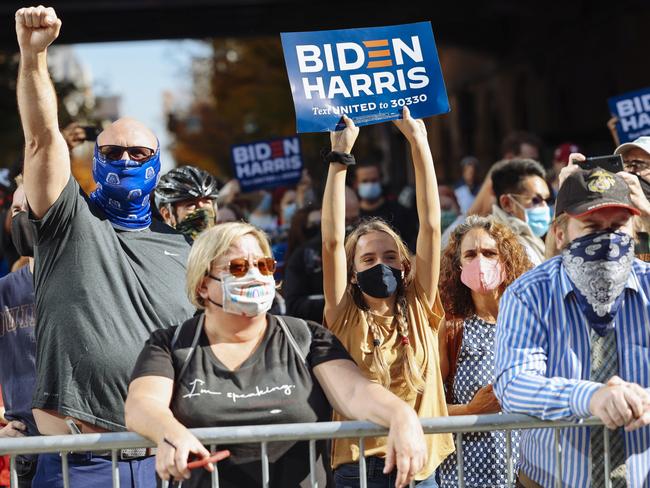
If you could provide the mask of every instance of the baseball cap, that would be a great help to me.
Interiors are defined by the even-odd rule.
[[[644,151],[650,155],[650,136],[642,136],[631,142],[625,143],[616,148],[614,155],[622,154],[627,151],[634,148],[638,148]]]
[[[579,147],[575,144],[570,142],[565,142],[557,147],[554,152],[554,161],[560,161],[566,164],[568,164],[569,157],[571,153],[579,153],[580,151]]]
[[[624,180],[618,175],[599,168],[591,170],[579,170],[570,174],[563,183],[559,190],[556,200],[555,215],[557,216],[564,212],[573,217],[579,217],[604,208],[624,208],[636,215],[640,214],[639,210],[632,204],[629,188]]]

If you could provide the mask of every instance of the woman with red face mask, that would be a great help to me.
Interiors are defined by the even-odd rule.
[[[471,216],[455,229],[442,257],[440,291],[447,318],[441,326],[438,338],[441,362],[441,371],[445,384],[449,415],[468,415],[494,413],[502,410],[491,388],[494,378],[494,343],[499,300],[506,287],[532,266],[525,251],[511,230],[490,218]],[[501,432],[466,433],[463,437],[463,447],[465,471],[465,487],[491,486],[507,486],[505,448],[505,434]],[[458,486],[456,454],[448,456],[439,470],[442,487]],[[513,447],[518,443],[518,432],[512,431]]]

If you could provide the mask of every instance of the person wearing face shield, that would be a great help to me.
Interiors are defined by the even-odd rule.
[[[62,24],[54,9],[41,6],[19,9],[15,17],[20,56],[17,90],[18,105],[25,139],[24,188],[35,233],[34,275],[37,319],[37,372],[32,407],[39,433],[47,435],[125,430],[124,404],[130,375],[142,345],[152,331],[178,324],[195,312],[183,291],[182,283],[190,247],[185,237],[152,217],[150,198],[160,174],[160,148],[156,136],[142,123],[130,118],[121,118],[106,127],[97,138],[93,156],[92,174],[97,186],[89,196],[85,194],[71,173],[68,146],[59,129],[56,95],[47,68],[47,48],[58,36]],[[113,470],[110,451],[72,453],[68,457],[71,486],[110,486]],[[122,485],[155,486],[154,459],[148,449],[118,451],[119,474]],[[61,457],[57,454],[42,454],[32,486],[62,487]]]
[[[545,172],[540,163],[531,159],[511,159],[501,161],[495,164],[492,169],[490,175],[496,202],[492,207],[492,216],[499,222],[509,227],[517,236],[521,243],[525,248],[533,265],[538,265],[544,260],[545,248],[543,237],[548,231],[551,221],[551,213],[549,203],[551,196],[548,185],[545,179]]]
[[[556,202],[553,230],[560,255],[548,260],[513,283],[501,297],[496,338],[496,395],[505,412],[527,414],[546,420],[580,420],[596,415],[609,430],[609,477],[613,487],[644,486],[650,477],[650,361],[650,300],[647,295],[650,285],[650,265],[634,257],[633,218],[641,213],[633,201],[627,179],[637,180],[634,176],[623,173],[614,174],[599,168],[587,171],[573,164],[564,169]],[[603,427],[560,429],[561,485],[566,486],[605,486]],[[519,482],[523,487],[552,486],[555,482],[553,465],[557,454],[552,431],[534,430],[522,437]],[[584,158],[572,154],[572,160]]]
[[[501,412],[501,408],[493,393],[496,321],[499,313],[499,300],[506,288],[517,278],[532,267],[525,250],[516,237],[507,227],[490,217],[471,216],[453,230],[451,240],[442,255],[440,293],[446,316],[438,334],[442,376],[444,380],[449,415],[475,415]],[[506,436],[504,432],[492,431],[463,436],[463,464],[475,468],[465,472],[464,482],[466,487],[507,486]],[[458,487],[456,454],[446,458],[439,471],[442,487]],[[513,449],[513,465],[517,467],[519,431],[510,432]]]
[[[404,108],[402,118],[393,122],[406,138],[410,147],[415,172],[417,209],[420,225],[414,257],[396,230],[380,219],[363,220],[345,237],[345,184],[347,169],[354,161],[351,151],[359,131],[352,119],[344,116],[345,129],[330,134],[332,150],[326,157],[329,167],[322,208],[324,312],[325,324],[340,340],[369,378],[387,388],[406,402],[419,417],[435,417],[448,415],[440,371],[437,335],[444,313],[438,292],[440,265],[441,211],[434,166],[424,121],[412,118],[408,108]],[[395,480],[387,438],[365,439],[365,451],[369,473],[368,486],[401,486],[401,480]],[[333,463],[336,487],[351,488],[360,486],[358,460],[359,444],[355,439],[335,439],[333,443]],[[427,435],[427,454],[425,464],[412,467],[416,486],[436,487],[435,470],[454,449],[453,440],[450,434]],[[337,414],[334,420],[346,420],[345,416]]]
[[[331,420],[332,407],[349,418],[369,420],[390,428],[388,436],[391,454],[405,460],[398,475],[409,480],[409,466],[420,466],[425,458],[424,437],[418,418],[406,404],[387,390],[366,378],[334,335],[317,323],[269,313],[277,285],[273,276],[276,264],[271,255],[269,236],[247,222],[221,224],[202,233],[194,243],[188,262],[186,287],[189,298],[202,313],[178,326],[153,332],[142,350],[134,370],[126,403],[126,423],[130,429],[157,443],[156,468],[161,479],[182,480],[183,487],[211,487],[212,464],[190,472],[187,466],[188,456],[203,458],[211,455],[188,429],[221,425],[280,424]],[[307,441],[295,442],[273,442],[268,445],[268,487],[273,488],[296,488],[308,485],[310,476],[310,449]],[[236,444],[220,456],[229,456],[219,462],[219,487],[230,488],[262,486],[260,444]],[[326,486],[329,475],[329,451],[324,440],[316,443],[316,475],[318,486]]]
[[[0,429],[0,437],[18,437],[39,435],[31,409],[31,404],[36,382],[35,348],[35,316],[33,273],[34,265],[34,231],[28,217],[28,208],[22,185],[22,177],[18,176],[11,209],[11,237],[19,256],[27,258],[28,264],[0,279],[0,308],[2,316],[0,323],[0,383],[5,410],[5,416],[9,422],[4,428]],[[32,480],[36,470],[37,456],[18,456],[16,460],[19,488],[32,487]]]
[[[217,220],[217,201],[219,194],[219,181],[207,171],[193,166],[186,165],[173,169],[161,177],[154,191],[154,202],[165,223],[174,228],[192,240],[205,230],[215,225]]]

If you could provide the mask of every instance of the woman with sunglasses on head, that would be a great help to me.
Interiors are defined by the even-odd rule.
[[[510,228],[491,217],[470,216],[454,230],[442,257],[440,291],[447,315],[439,332],[439,346],[442,375],[445,381],[449,415],[475,415],[501,412],[501,408],[493,392],[495,353],[495,335],[500,296],[512,282],[533,267],[524,248]],[[508,486],[506,464],[506,434],[500,431],[471,433],[463,435],[463,451],[465,470],[464,483],[468,488]],[[442,488],[458,486],[456,455],[450,455],[439,469]],[[519,433],[513,430],[512,438],[515,465],[517,461]]]
[[[128,428],[157,443],[156,470],[161,478],[184,480],[183,487],[210,486],[211,463],[201,470],[188,471],[188,455],[206,459],[210,454],[187,428],[241,425],[330,421],[332,407],[348,418],[369,420],[390,428],[388,439],[390,463],[397,465],[400,486],[406,484],[425,462],[424,436],[417,417],[404,402],[380,386],[367,380],[335,337],[320,325],[298,319],[267,314],[275,292],[274,269],[268,237],[260,230],[247,223],[226,223],[205,231],[195,241],[189,257],[186,288],[191,301],[203,312],[179,326],[153,333],[141,353],[135,368],[126,403],[126,422]],[[305,486],[309,478],[309,448],[306,442],[273,442],[268,445],[270,486],[280,488]],[[260,486],[261,480],[260,444],[230,445],[231,456],[219,463],[220,487]],[[317,442],[317,474],[321,487],[327,484],[328,454],[324,442]]]
[[[415,170],[417,210],[420,224],[414,260],[399,235],[383,221],[376,219],[360,223],[345,240],[345,184],[347,165],[355,162],[350,153],[359,132],[351,119],[344,117],[345,129],[331,133],[332,152],[325,157],[330,164],[323,201],[322,219],[325,320],[327,327],[338,337],[367,377],[389,389],[403,400],[421,417],[446,416],[447,412],[440,372],[436,335],[443,313],[437,291],[440,257],[440,207],[433,161],[423,120],[414,120],[406,107],[401,119],[394,122],[409,142]],[[358,440],[336,439],[333,446],[333,463],[336,487],[359,487],[359,471],[356,463],[360,454]],[[365,440],[365,453],[369,470],[368,487],[388,486],[391,482],[389,455],[390,443],[385,437]],[[434,470],[454,449],[451,434],[427,435],[427,463],[413,472],[420,487],[436,487]],[[337,412],[335,420],[345,420],[345,413]],[[396,411],[397,423],[401,413]]]

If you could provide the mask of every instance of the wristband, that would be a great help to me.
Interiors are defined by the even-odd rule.
[[[347,166],[355,165],[356,164],[354,156],[352,154],[336,151],[331,151],[323,156],[324,161],[328,163],[332,163],[334,162],[346,165]]]
[[[163,438],[163,442],[164,442],[172,447],[172,448],[177,449],[175,445],[165,437]]]

